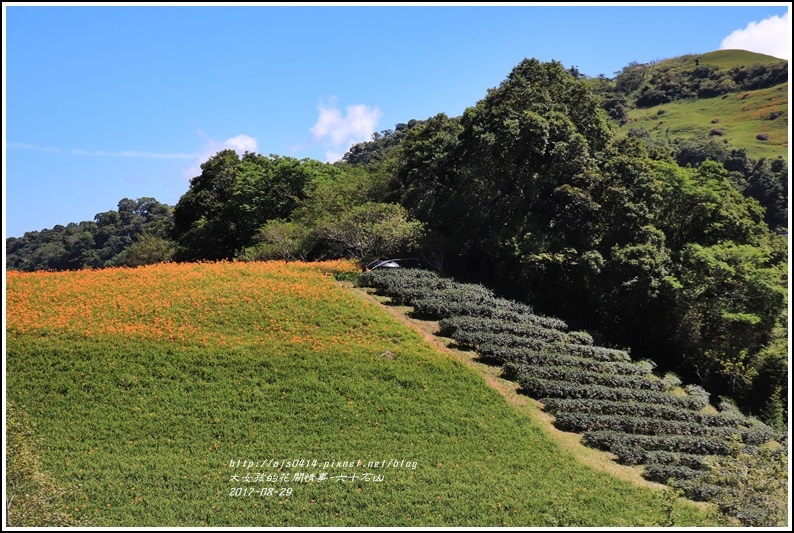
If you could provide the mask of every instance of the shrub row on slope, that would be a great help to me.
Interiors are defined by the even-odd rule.
[[[555,415],[555,425],[562,430],[583,433],[586,445],[614,453],[621,463],[644,465],[647,479],[672,483],[685,489],[688,496],[697,499],[709,499],[720,490],[720,486],[703,483],[708,455],[729,455],[728,437],[741,436],[748,451],[775,438],[771,428],[724,405],[719,415],[701,412],[709,405],[709,394],[701,387],[692,384],[681,388],[681,381],[674,375],[653,376],[654,363],[647,361],[634,362],[627,351],[594,345],[592,337],[585,332],[570,331],[566,323],[556,318],[536,315],[528,305],[499,298],[489,290],[477,285],[459,283],[426,271],[371,271],[363,275],[361,282],[392,298],[393,302],[413,306],[415,314],[423,318],[439,320],[440,334],[477,350],[479,356],[503,364],[505,377],[518,382],[527,394],[542,401],[549,412]]]
[[[513,363],[517,365],[552,366],[559,365],[588,371],[626,375],[646,375],[652,372],[654,365],[649,362],[640,362],[636,363],[598,359],[560,353],[559,351],[549,350],[554,345],[539,345],[538,349],[523,348],[505,349],[490,344],[481,346],[478,351],[482,357],[496,361],[502,364]]]

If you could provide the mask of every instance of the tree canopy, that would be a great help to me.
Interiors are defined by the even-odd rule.
[[[135,200],[125,198],[118,202],[118,209],[96,214],[94,220],[55,226],[50,229],[28,232],[20,238],[9,238],[6,242],[6,268],[26,271],[45,270],[64,270],[127,265],[126,253],[129,247],[138,242],[143,235],[162,240],[169,240],[172,208],[148,196]],[[170,259],[164,254],[162,260]]]

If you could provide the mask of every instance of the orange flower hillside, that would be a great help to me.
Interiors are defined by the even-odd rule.
[[[313,344],[320,348],[323,342],[322,326],[330,320],[328,316],[313,317],[319,303],[345,305],[340,299],[349,297],[335,285],[332,273],[358,271],[353,263],[341,261],[310,263],[258,262],[172,263],[133,268],[115,268],[87,271],[20,273],[11,271],[7,273],[7,299],[6,326],[8,334],[70,335],[87,338],[106,337],[151,339],[189,344],[237,345],[287,341]]]

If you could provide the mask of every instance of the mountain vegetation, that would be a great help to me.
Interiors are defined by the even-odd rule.
[[[650,358],[663,371],[675,372],[686,382],[704,386],[714,397],[729,396],[747,411],[780,428],[787,417],[788,379],[787,332],[787,241],[780,235],[788,226],[788,166],[783,156],[752,157],[759,152],[732,131],[741,129],[733,113],[713,107],[709,131],[686,128],[687,107],[774,99],[774,111],[755,113],[765,125],[787,124],[786,62],[729,50],[626,67],[613,78],[585,78],[574,68],[526,58],[499,84],[457,118],[442,114],[397,125],[352,148],[339,163],[327,164],[307,159],[223,151],[209,158],[173,209],[150,198],[121,200],[117,210],[98,214],[94,221],[62,226],[7,240],[7,268],[31,271],[128,266],[168,261],[356,258],[362,263],[377,256],[415,254],[438,270],[461,280],[480,282],[506,297],[531,303],[544,314],[558,316],[577,329],[588,331],[602,345],[628,349],[634,358]],[[649,111],[672,124],[662,131],[643,118]],[[769,140],[785,146],[774,132]],[[723,135],[709,133],[722,125]]]
[[[603,107],[620,126],[620,132],[634,138],[639,138],[656,154],[673,158],[681,166],[696,166],[708,159],[722,163],[729,172],[731,182],[740,192],[757,200],[766,208],[766,220],[771,229],[781,232],[787,229],[788,175],[787,168],[788,146],[788,66],[785,60],[741,50],[722,50],[705,54],[681,56],[645,64],[633,63],[620,70],[612,80],[602,76],[587,79],[593,91],[601,97]]]
[[[97,214],[93,220],[56,226],[50,229],[28,232],[22,237],[11,237],[6,240],[6,268],[12,270],[32,271],[45,270],[68,270],[117,266],[133,266],[170,260],[173,253],[171,240],[172,208],[148,196],[134,200],[124,198],[118,204],[118,209]]]

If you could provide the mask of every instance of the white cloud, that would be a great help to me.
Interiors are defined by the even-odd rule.
[[[336,151],[326,150],[325,152],[326,162],[332,163],[338,161],[342,159],[345,153]]]
[[[194,161],[190,167],[185,169],[182,174],[183,179],[188,180],[201,174],[201,165],[211,157],[225,149],[232,149],[242,156],[246,151],[251,152],[257,152],[258,143],[256,139],[244,134],[240,134],[224,141],[220,141],[208,138],[200,132],[198,134],[206,139],[200,152],[191,156]]]
[[[28,150],[55,153],[62,154],[67,152],[61,148],[48,146],[37,145],[26,143],[12,142],[8,144],[8,148]]]
[[[188,180],[201,174],[201,164],[222,150],[227,149],[233,149],[241,156],[246,152],[257,152],[258,143],[256,139],[243,133],[224,141],[211,139],[199,133],[205,139],[201,150],[196,153],[182,153],[154,152],[127,150],[115,151],[77,149],[66,149],[57,147],[15,142],[8,143],[7,147],[13,149],[26,150],[84,157],[106,157],[131,158],[192,160],[190,166],[181,171],[181,179]]]
[[[792,35],[790,15],[790,10],[783,17],[773,16],[758,22],[750,22],[746,28],[734,31],[721,42],[720,49],[741,49],[769,55],[787,60],[791,60]]]
[[[372,133],[376,131],[378,121],[384,115],[378,108],[360,104],[346,106],[344,115],[337,105],[335,99],[332,99],[330,104],[326,105],[322,103],[318,106],[319,114],[317,121],[310,131],[314,142],[323,142],[326,148],[325,156],[329,162],[340,159],[345,151],[354,144],[370,140]]]
[[[242,134],[240,134],[223,142],[224,148],[234,149],[238,154],[243,155],[244,152],[256,152],[257,148],[257,141],[255,138]]]

